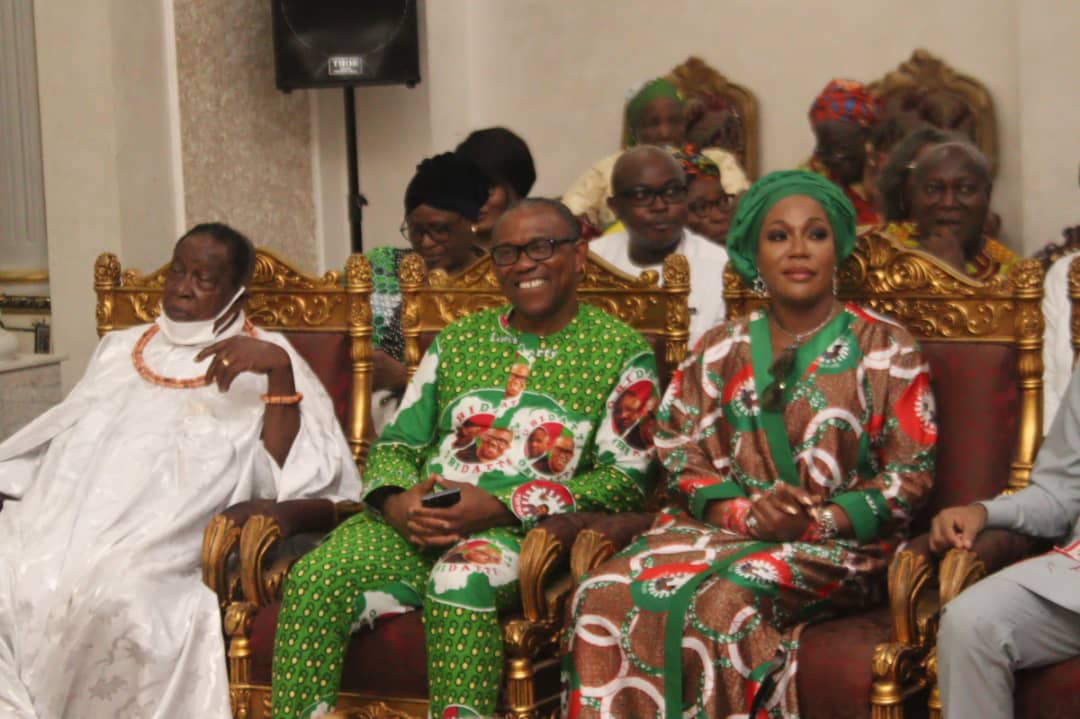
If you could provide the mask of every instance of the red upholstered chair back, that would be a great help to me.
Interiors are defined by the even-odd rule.
[[[348,430],[348,418],[353,382],[350,353],[350,339],[347,335],[324,332],[305,332],[284,331],[282,333],[294,348],[307,362],[328,392],[334,404],[335,413],[344,431]]]
[[[911,532],[916,534],[926,530],[930,519],[941,509],[997,495],[1008,487],[1011,474],[1011,463],[1016,454],[1019,436],[1021,409],[1019,354],[1015,346],[989,343],[958,343],[926,341],[920,344],[931,369],[931,383],[935,394],[939,432],[935,490],[915,522]]]
[[[1042,267],[1036,259],[1018,262],[1008,274],[983,284],[965,277],[926,252],[895,246],[888,238],[871,232],[859,238],[854,253],[839,270],[839,297],[896,318],[919,340],[931,370],[939,427],[935,489],[927,505],[914,520],[913,533],[924,530],[936,510],[1026,486],[1042,432]],[[729,317],[738,317],[768,302],[750,292],[729,266],[725,278],[725,298]]]
[[[282,332],[323,383],[335,405],[335,411],[357,460],[361,462],[366,453],[370,396],[372,319],[370,301],[372,286],[370,264],[361,254],[349,257],[344,273],[332,270],[321,277],[305,275],[267,249],[258,249],[255,273],[245,309],[249,319],[260,328]],[[151,322],[157,317],[167,265],[149,274],[122,269],[117,256],[108,253],[100,255],[95,264],[96,315],[99,334]]]
[[[650,270],[635,278],[622,272],[590,253],[578,290],[581,301],[597,306],[638,330],[650,344],[655,352],[662,383],[666,383],[677,364],[686,356],[689,324],[689,269],[686,257],[673,254],[664,260],[663,285],[657,272]],[[440,269],[429,273],[420,256],[413,253],[402,259],[399,271],[402,300],[402,325],[405,342],[405,363],[411,376],[423,354],[440,330],[452,321],[474,312],[506,304],[489,257],[482,257],[459,275],[449,276]]]

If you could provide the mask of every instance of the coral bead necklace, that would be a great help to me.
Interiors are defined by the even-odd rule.
[[[183,379],[170,378],[157,374],[147,366],[143,353],[146,347],[152,339],[161,330],[157,324],[152,324],[138,341],[132,351],[132,359],[135,369],[142,378],[153,384],[174,389],[188,389],[206,387],[210,383],[205,376],[201,376]],[[254,336],[254,328],[250,321],[245,320],[243,331],[249,336]]]

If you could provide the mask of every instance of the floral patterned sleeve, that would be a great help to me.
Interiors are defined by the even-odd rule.
[[[714,329],[702,337],[693,351],[676,371],[659,408],[655,443],[657,455],[669,478],[669,493],[672,499],[684,504],[695,518],[703,520],[708,501],[747,497],[743,487],[728,476],[729,459],[711,455],[703,445],[703,441],[715,433],[724,381],[716,374],[714,361],[730,348],[735,338],[729,329]],[[718,332],[724,332],[728,335],[714,342]]]
[[[843,509],[850,520],[857,540],[866,543],[905,528],[914,514],[926,500],[932,486],[937,429],[934,417],[935,405],[930,383],[929,367],[914,341],[906,332],[900,331],[893,335],[892,355],[884,368],[867,370],[867,382],[875,405],[867,430],[860,442],[858,464],[853,481],[847,489],[830,497],[830,501]]]

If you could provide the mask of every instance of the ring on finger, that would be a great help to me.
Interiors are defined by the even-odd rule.
[[[230,361],[228,358],[223,357],[221,360],[222,365],[227,368],[230,366]]]
[[[749,529],[753,529],[757,527],[758,521],[757,517],[752,514],[746,519],[746,527]]]

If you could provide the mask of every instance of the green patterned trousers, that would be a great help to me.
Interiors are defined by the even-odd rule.
[[[359,513],[345,522],[293,567],[286,578],[274,649],[272,687],[272,716],[276,719],[310,718],[336,706],[344,652],[351,633],[371,627],[378,618],[423,608],[428,658],[431,716],[486,717],[493,716],[503,669],[502,635],[496,612],[518,602],[517,567],[521,536],[510,528],[497,528],[481,532],[446,550],[422,550],[404,540],[393,528],[369,513]]]

